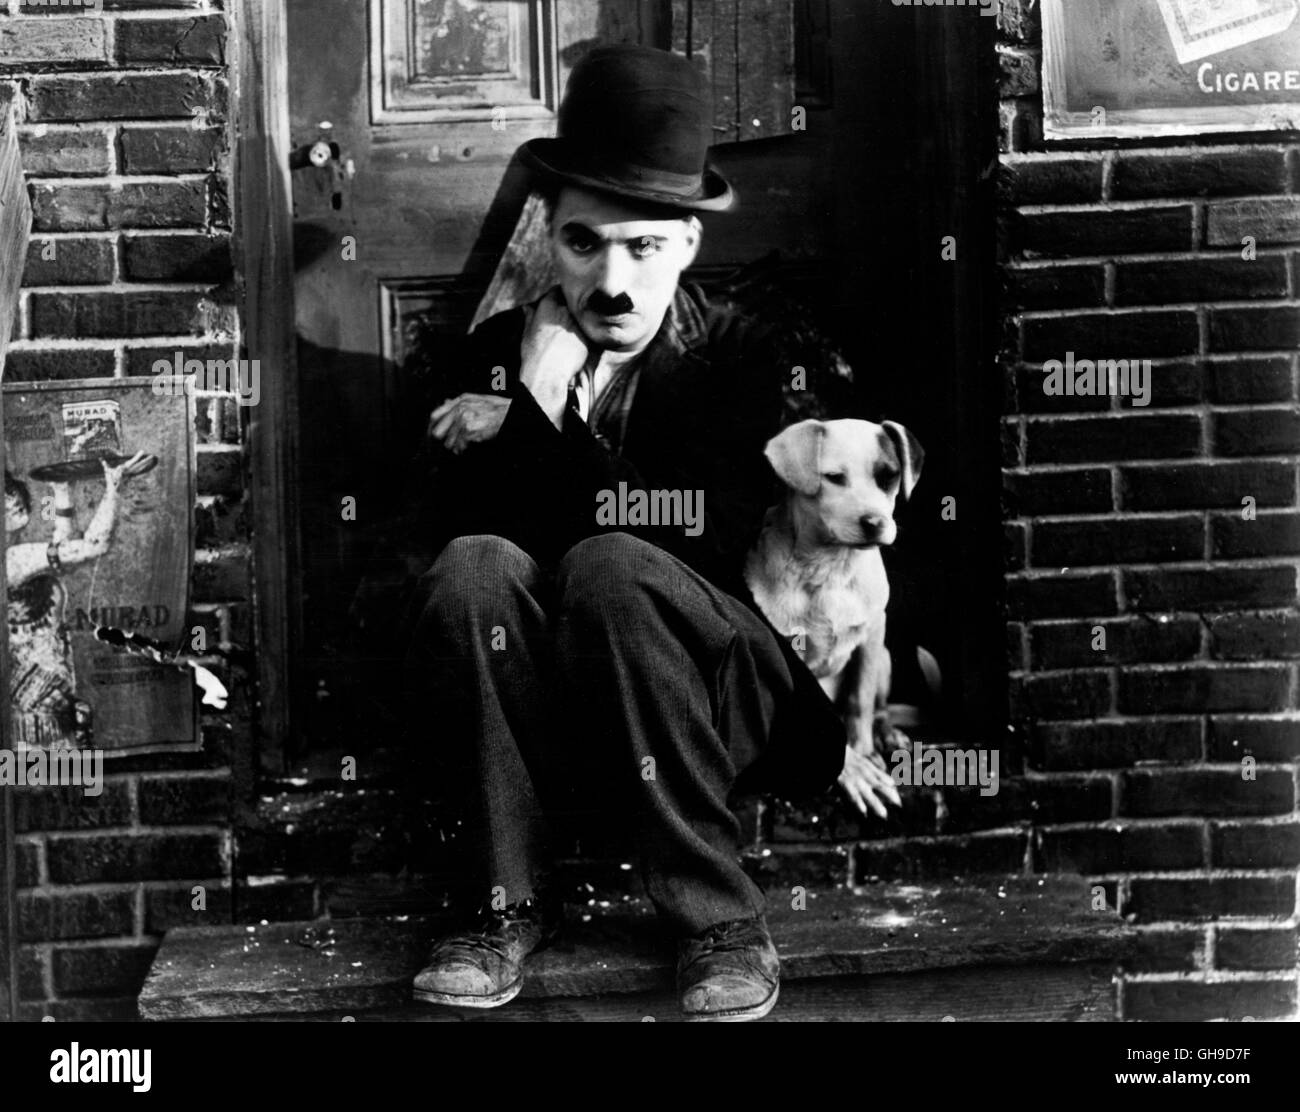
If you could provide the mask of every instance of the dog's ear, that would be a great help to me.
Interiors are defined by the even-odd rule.
[[[904,499],[909,498],[921,474],[925,453],[917,438],[906,428],[900,424],[890,421],[884,421],[881,426],[893,441],[899,457],[901,474],[900,493]]]
[[[825,432],[825,424],[816,420],[804,420],[784,430],[766,444],[765,454],[777,476],[790,487],[806,495],[816,495],[821,485],[820,462]]]

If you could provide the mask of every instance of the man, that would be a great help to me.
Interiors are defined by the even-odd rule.
[[[701,245],[699,213],[730,208],[733,191],[705,162],[712,115],[707,88],[690,61],[667,52],[622,46],[593,51],[575,68],[561,108],[558,139],[531,141],[521,150],[550,199],[549,239],[559,285],[537,303],[490,319],[474,333],[466,389],[433,411],[429,433],[449,451],[433,495],[433,524],[447,543],[420,587],[407,680],[440,725],[440,747],[467,798],[484,877],[482,918],[473,930],[439,941],[414,986],[418,1000],[484,1008],[508,1002],[522,987],[524,960],[554,929],[544,887],[549,817],[600,810],[636,837],[647,894],[679,939],[678,984],[682,1010],[692,1019],[753,1019],[768,1013],[777,999],[780,966],[763,918],[763,896],[737,863],[739,827],[727,801],[745,791],[814,792],[831,785],[845,763],[844,729],[820,687],[750,601],[741,569],[774,493],[763,447],[781,426],[783,377],[761,332],[677,283]],[[871,770],[861,787],[883,791],[887,773]],[[642,512],[623,512],[641,497]]]

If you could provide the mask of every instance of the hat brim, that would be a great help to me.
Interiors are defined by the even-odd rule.
[[[521,160],[534,171],[563,182],[628,199],[676,209],[691,211],[726,211],[734,206],[736,196],[731,186],[720,174],[708,167],[703,171],[701,187],[690,195],[651,188],[597,173],[575,156],[564,138],[533,139],[522,145],[518,152]]]

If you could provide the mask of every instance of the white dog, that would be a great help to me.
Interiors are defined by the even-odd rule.
[[[840,784],[859,811],[887,815],[878,794],[898,805],[899,797],[880,752],[895,742],[886,709],[891,677],[891,660],[884,643],[889,585],[879,547],[892,544],[898,531],[893,516],[898,497],[908,498],[919,476],[925,453],[916,439],[904,426],[888,421],[880,425],[860,420],[804,421],[785,429],[768,443],[765,456],[790,491],[784,500],[768,512],[762,532],[746,563],[746,580],[758,605],[778,631],[786,636],[845,718],[848,743]]]

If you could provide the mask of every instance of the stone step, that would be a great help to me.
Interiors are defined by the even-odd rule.
[[[1111,972],[1130,952],[1135,933],[1112,911],[1093,911],[1089,886],[1079,877],[1011,877],[919,884],[892,883],[830,893],[808,892],[806,910],[774,905],[768,917],[782,961],[783,1018],[810,1017],[838,1006],[853,1018],[1008,1018],[1111,1019],[1116,1005]],[[436,917],[399,916],[179,929],[167,933],[139,998],[140,1015],[150,1021],[241,1017],[463,1019],[673,1018],[673,954],[650,908],[638,902],[601,915],[577,915],[558,943],[532,957],[521,999],[491,1014],[412,1005],[409,983],[422,964],[431,939],[446,922]]]

